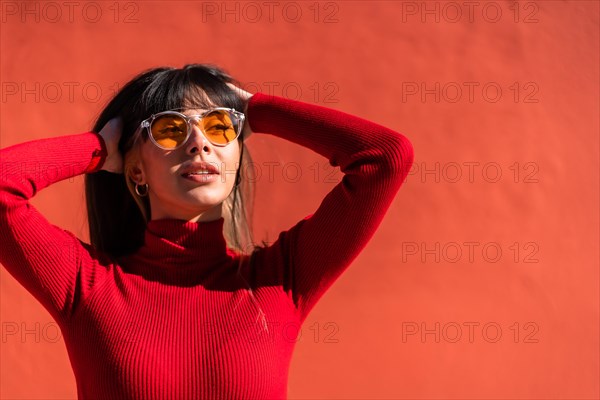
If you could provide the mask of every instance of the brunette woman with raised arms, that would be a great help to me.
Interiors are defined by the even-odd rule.
[[[288,372],[297,333],[312,308],[364,248],[380,224],[413,163],[413,147],[408,139],[396,131],[341,111],[258,92],[253,95],[241,89],[241,85],[220,68],[200,63],[177,68],[155,68],[141,73],[125,85],[104,108],[91,131],[23,142],[0,150],[0,264],[45,307],[60,326],[77,383],[79,399],[286,399]],[[317,209],[281,233],[272,244],[255,245],[251,233],[252,198],[251,159],[245,142],[251,134],[270,134],[316,151],[344,173],[342,180],[326,195]],[[49,185],[84,173],[90,243],[83,242],[70,232],[52,224],[29,202],[33,196]]]

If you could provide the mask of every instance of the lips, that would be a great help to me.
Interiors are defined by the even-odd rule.
[[[198,173],[207,172],[210,174],[219,175],[220,173],[218,168],[214,165],[210,163],[204,162],[196,162],[188,164],[182,168],[181,172],[181,176],[186,177],[195,172]],[[202,175],[207,175],[206,173]]]

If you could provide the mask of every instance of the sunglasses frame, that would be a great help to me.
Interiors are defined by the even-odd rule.
[[[206,110],[200,114],[196,114],[189,116],[175,110],[169,110],[153,114],[148,118],[142,121],[139,128],[140,132],[145,128],[148,135],[153,144],[162,149],[167,150],[176,150],[185,144],[191,135],[193,129],[192,120],[199,121],[211,112],[218,111],[225,111],[230,112],[233,116],[239,120],[235,138],[226,144],[215,143],[208,138],[203,129],[199,126],[199,130],[207,141],[216,146],[223,147],[227,146],[238,138],[242,132],[245,120],[245,114],[232,108],[218,107],[217,107]],[[157,143],[152,134],[151,129],[152,124],[156,118],[167,114],[172,114],[180,117],[185,120],[187,128],[187,133],[185,139],[178,146],[170,148],[163,147]]]

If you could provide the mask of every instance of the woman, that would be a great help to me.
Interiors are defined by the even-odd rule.
[[[216,66],[196,64],[180,68],[157,68],[142,73],[126,84],[105,108],[91,132],[30,141],[1,149],[0,214],[1,263],[53,316],[61,328],[77,382],[78,397],[126,399],[286,398],[289,365],[299,330],[311,309],[367,244],[381,222],[413,163],[413,146],[403,135],[374,123],[336,110],[261,93],[251,94],[239,88],[240,84]],[[316,211],[280,233],[275,243],[255,246],[249,234],[251,180],[245,139],[258,132],[283,138],[316,151],[344,173],[343,179],[327,194]],[[29,202],[36,192],[54,183],[83,173],[85,177],[91,245],[81,241],[71,233],[49,223]]]

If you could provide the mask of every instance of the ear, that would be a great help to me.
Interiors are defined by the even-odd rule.
[[[131,179],[135,182],[140,185],[143,185],[145,182],[145,176],[143,170],[140,165],[139,166],[137,162],[136,164],[132,165],[129,170],[129,175]]]
[[[127,157],[126,170],[127,177],[137,184],[141,185],[145,184],[145,175],[144,171],[143,164],[140,159],[137,155],[132,153],[130,157]]]

